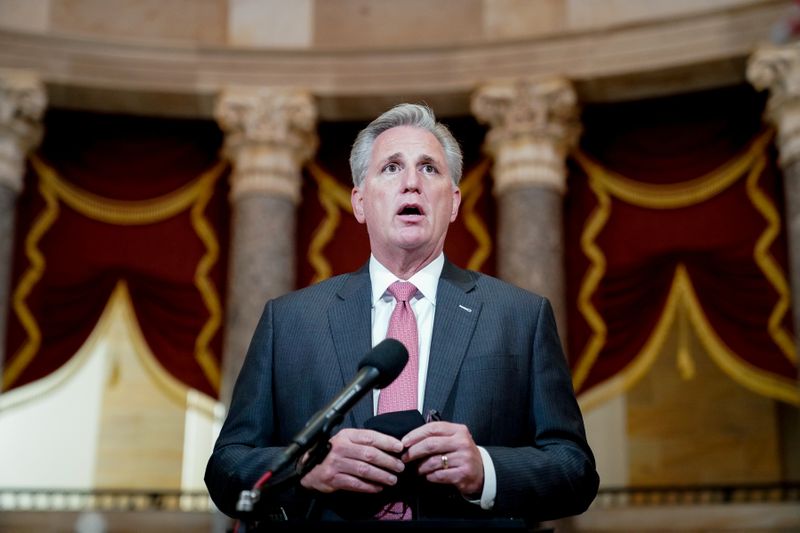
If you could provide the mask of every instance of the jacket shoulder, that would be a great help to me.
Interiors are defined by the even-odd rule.
[[[499,299],[519,299],[531,301],[540,304],[548,299],[542,295],[520,287],[509,282],[493,276],[479,272],[455,267],[455,272],[458,272],[457,276],[461,281],[456,283],[465,287],[470,286],[467,290],[475,290],[492,300],[494,296]]]
[[[325,300],[329,300],[341,291],[351,279],[353,275],[352,273],[347,273],[332,277],[311,285],[298,289],[292,291],[273,299],[273,304],[279,307],[301,303],[314,302],[320,302]]]

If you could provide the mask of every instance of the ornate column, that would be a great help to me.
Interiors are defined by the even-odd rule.
[[[766,47],[758,50],[750,57],[747,72],[748,81],[759,90],[769,89],[770,93],[766,111],[767,118],[777,127],[777,145],[779,152],[779,161],[783,172],[790,267],[789,277],[791,285],[793,308],[793,326],[796,335],[800,335],[800,42],[778,47]]]
[[[36,74],[28,71],[14,70],[0,70],[0,375],[2,375],[3,363],[5,359],[5,336],[10,294],[10,280],[13,245],[16,200],[23,187],[26,155],[39,144],[43,131],[41,120],[46,107],[46,92],[43,84]]]
[[[491,127],[484,146],[494,156],[494,193],[498,200],[498,268],[500,277],[519,286],[546,296],[552,302],[562,341],[566,342],[566,319],[563,226],[563,196],[566,190],[566,158],[569,148],[577,141],[580,131],[577,97],[569,81],[557,78],[539,82],[523,80],[490,83],[478,88],[472,99],[472,111],[477,118]]]
[[[310,94],[297,90],[270,88],[232,88],[222,92],[218,98],[214,116],[226,134],[224,150],[234,165],[231,177],[232,231],[229,265],[225,342],[220,399],[227,405],[253,333],[266,301],[294,289],[296,208],[301,198],[302,164],[313,155],[317,145],[315,104]]]

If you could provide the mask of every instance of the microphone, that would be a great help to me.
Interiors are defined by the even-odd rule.
[[[301,453],[314,444],[317,439],[331,431],[341,420],[344,414],[348,411],[368,392],[375,388],[384,388],[397,378],[408,361],[408,351],[400,341],[391,338],[387,338],[374,347],[362,360],[359,364],[359,371],[354,379],[327,405],[315,414],[306,424],[304,428],[293,437],[292,444],[284,453],[290,454]],[[300,448],[296,453],[293,447]]]
[[[341,422],[344,415],[364,396],[374,388],[384,388],[396,379],[408,362],[408,351],[400,341],[388,337],[375,346],[359,363],[357,375],[333,400],[315,414],[292,439],[292,443],[284,449],[278,457],[275,466],[257,482],[251,491],[243,490],[236,508],[241,511],[250,511],[260,496],[260,485],[289,463],[295,460],[319,441],[329,435],[332,429]],[[321,456],[315,459],[321,460]]]

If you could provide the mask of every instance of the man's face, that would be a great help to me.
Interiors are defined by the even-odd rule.
[[[450,223],[455,220],[460,202],[460,190],[453,184],[442,146],[433,134],[426,130],[409,126],[400,126],[385,131],[375,139],[366,177],[360,187],[354,188],[351,195],[353,210],[358,222],[367,224],[372,252],[379,258],[396,256],[399,251],[413,252],[427,258],[435,257],[443,248],[445,236]]]

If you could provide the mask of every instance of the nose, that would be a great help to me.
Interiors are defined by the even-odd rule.
[[[415,168],[408,168],[403,174],[401,184],[404,192],[413,191],[419,191],[419,188],[421,180],[421,176],[419,175],[419,171]]]

